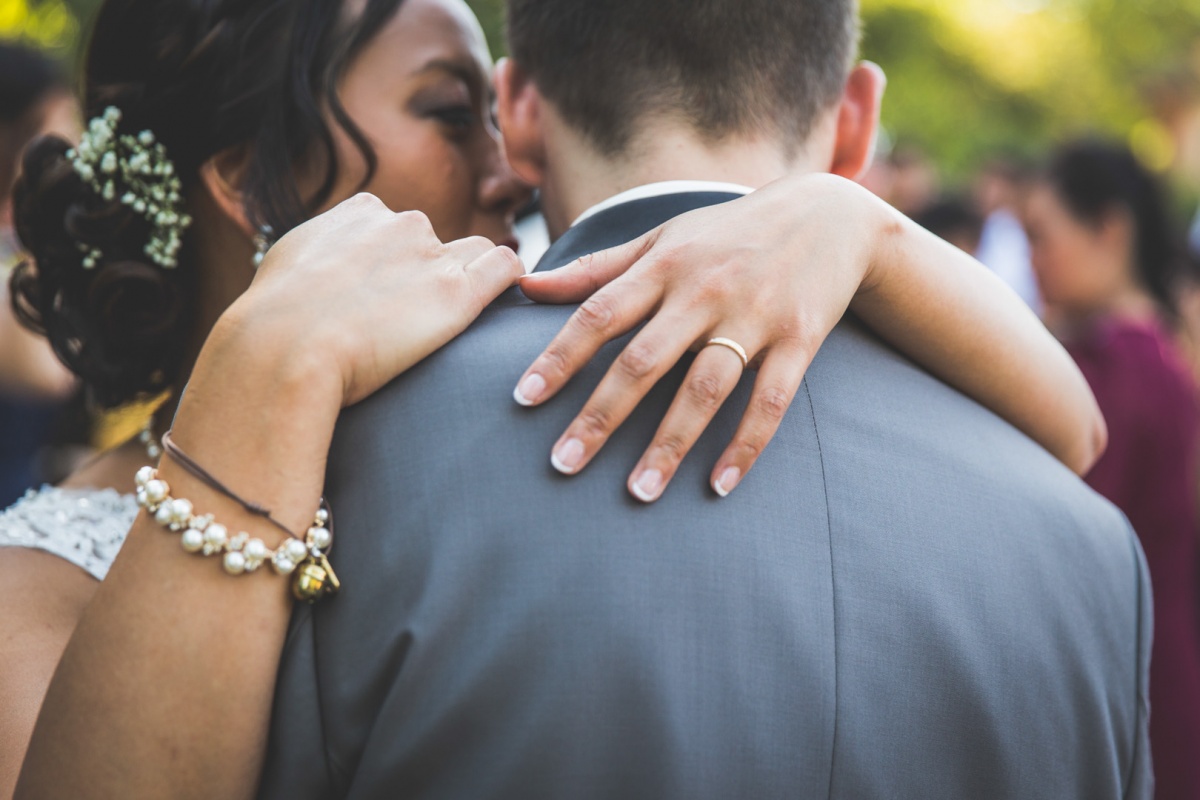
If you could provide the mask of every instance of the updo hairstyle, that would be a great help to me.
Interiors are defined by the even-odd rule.
[[[227,148],[246,147],[250,163],[242,188],[250,222],[283,235],[328,199],[339,173],[333,136],[321,113],[324,108],[364,154],[368,181],[376,168],[376,156],[337,98],[336,85],[353,58],[397,10],[402,0],[366,0],[364,11],[348,21],[341,0],[107,0],[99,11],[87,50],[83,113],[90,120],[112,105],[121,111],[120,134],[150,130],[165,147],[187,197],[197,185],[200,166]],[[56,137],[42,137],[27,149],[14,197],[17,235],[32,258],[15,269],[11,281],[14,310],[26,325],[45,334],[64,363],[83,380],[92,403],[104,409],[165,390],[179,381],[194,319],[191,301],[197,281],[193,229],[185,233],[177,268],[162,268],[144,253],[152,225],[118,196],[107,201],[80,178],[66,154],[72,145]],[[293,168],[306,159],[324,168],[323,182],[313,196],[301,197]],[[85,268],[82,260],[91,249],[103,253],[95,267]]]

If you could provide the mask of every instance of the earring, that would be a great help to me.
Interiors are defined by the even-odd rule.
[[[150,415],[138,436],[140,442],[146,450],[147,454],[151,460],[156,462],[162,456],[162,449],[155,440],[153,434],[153,429],[154,415]]]
[[[259,232],[253,237],[253,242],[255,249],[255,254],[253,258],[253,264],[256,270],[260,266],[266,255],[273,243],[273,227],[264,224],[259,228]]]

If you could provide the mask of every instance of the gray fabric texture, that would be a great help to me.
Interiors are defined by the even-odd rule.
[[[550,449],[625,342],[614,342],[548,406],[530,411],[511,401],[513,384],[575,309],[530,304],[514,292],[498,300],[467,333],[343,416],[331,452],[328,493],[338,525],[332,560],[344,584],[339,597],[296,612],[281,664],[262,798],[1088,798],[1150,798],[1153,788],[1146,740],[1149,585],[1137,540],[1120,513],[1014,428],[905,360],[849,318],[833,332],[817,357],[776,438],[739,489],[722,501],[707,487],[708,476],[747,404],[753,376],[747,375],[658,503],[647,507],[628,497],[624,481],[661,420],[687,366],[682,364],[658,386],[582,475],[562,478],[548,463]],[[555,244],[540,266],[553,268],[591,250],[623,242],[688,209],[732,198],[705,192],[634,201],[588,219]]]

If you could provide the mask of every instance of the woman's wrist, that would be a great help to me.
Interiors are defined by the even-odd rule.
[[[888,277],[902,260],[906,237],[912,234],[905,217],[884,201],[862,186],[845,180],[842,189],[848,209],[846,218],[854,220],[863,232],[862,240],[866,245],[864,272],[859,292],[855,299],[875,292],[886,283]]]
[[[322,491],[326,458],[343,395],[341,378],[316,349],[298,340],[289,341],[277,331],[239,318],[222,318],[210,335],[182,399],[173,428],[176,441],[210,472],[248,499],[287,515],[280,518],[293,529],[301,529],[309,520]]]

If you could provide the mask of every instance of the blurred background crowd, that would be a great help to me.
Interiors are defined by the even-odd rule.
[[[878,157],[866,183],[872,190],[935,233],[976,256],[1026,301],[1062,340],[1091,383],[1109,425],[1109,450],[1086,480],[1123,509],[1142,540],[1155,584],[1157,663],[1191,671],[1200,661],[1200,601],[1197,594],[1200,421],[1196,389],[1200,376],[1200,3],[1185,0],[862,0],[864,57],[881,64],[889,78]],[[146,405],[98,418],[40,338],[19,329],[0,288],[0,509],[33,485],[57,480],[88,451],[130,438],[147,416]],[[99,0],[0,0],[0,187],[11,188],[21,148],[41,131],[77,135],[81,123],[71,93],[83,32]],[[0,198],[0,275],[6,276],[19,255],[6,191]],[[497,54],[502,54],[502,0],[472,0]]]

